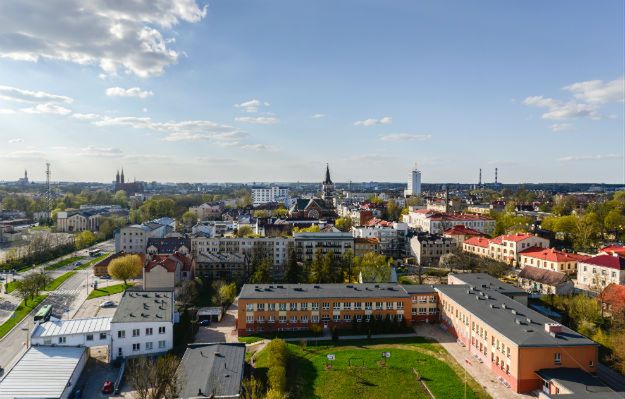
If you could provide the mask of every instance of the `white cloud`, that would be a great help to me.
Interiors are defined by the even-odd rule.
[[[106,95],[113,97],[135,97],[143,99],[154,95],[152,91],[143,90],[138,87],[134,87],[126,89],[119,87],[111,87],[106,90]]]
[[[79,149],[72,154],[79,156],[94,157],[105,157],[110,158],[117,157],[121,157],[123,154],[122,150],[118,148],[103,147],[99,147],[91,145],[87,146],[87,147]]]
[[[608,82],[604,82],[601,80],[595,80],[579,82],[563,87],[563,89],[572,93],[575,98],[581,101],[592,103],[624,102],[625,94],[625,78],[621,78]]]
[[[86,121],[96,120],[100,118],[101,116],[97,114],[90,113],[86,114],[80,113],[74,113],[73,112],[72,117],[79,120],[88,120]]]
[[[257,117],[235,117],[235,121],[240,122],[252,124],[268,125],[275,124],[279,123],[279,119],[275,117],[269,116],[259,116]]]
[[[350,161],[371,162],[376,162],[387,161],[392,158],[391,157],[386,155],[372,154],[366,154],[362,155],[354,156],[347,159]]]
[[[66,108],[55,104],[49,103],[42,104],[38,104],[33,107],[23,108],[20,110],[23,112],[33,114],[47,114],[66,115],[70,114],[72,111]]]
[[[8,115],[9,114],[14,114],[18,111],[13,110],[15,109],[4,108],[0,108],[0,115],[4,114]]]
[[[36,150],[19,150],[3,154],[0,154],[0,158],[8,159],[31,160],[40,160],[46,158],[46,154],[40,151]]]
[[[379,119],[374,118],[370,118],[363,120],[361,120],[354,122],[355,127],[356,126],[368,126],[392,124],[392,117],[386,116]]]
[[[8,143],[12,144],[19,143],[23,142],[23,139],[21,138],[13,138],[15,139],[10,139],[9,138]]]
[[[552,131],[557,132],[569,130],[572,128],[572,125],[568,123],[557,123],[550,126],[550,127]]]
[[[524,99],[522,104],[530,106],[534,106],[548,109],[548,111],[542,114],[542,119],[558,120],[575,119],[573,118],[589,117],[593,119],[599,119],[600,115],[596,106],[591,104],[578,103],[577,101],[573,100],[564,103],[558,100],[541,96],[532,96]]]
[[[246,144],[248,145],[244,145],[240,148],[258,151],[276,151],[276,148],[270,145],[262,144]]]
[[[326,114],[320,113],[316,113],[311,116],[311,118],[316,119],[318,119],[326,117]]]
[[[200,9],[195,0],[108,1],[104,0],[85,1],[81,0],[60,0],[55,2],[43,1],[0,1],[0,58],[34,62],[40,59],[49,59],[75,63],[81,65],[97,65],[108,75],[115,75],[120,70],[142,77],[162,74],[166,67],[177,62],[180,54],[171,48],[172,40],[164,37],[163,32],[182,22],[193,23],[199,22],[207,13],[207,5]]]
[[[394,142],[417,141],[422,141],[431,139],[431,134],[418,134],[400,133],[395,134],[388,134],[380,137],[381,140],[385,141]]]
[[[617,159],[622,159],[624,155],[620,154],[608,154],[602,155],[587,155],[567,156],[559,158],[558,157],[558,161],[566,162],[577,161],[597,161]]]
[[[21,89],[9,86],[0,86],[0,99],[24,103],[66,103],[68,104],[73,102],[72,98],[65,96],[57,95],[41,91],[33,91]]]
[[[257,99],[252,99],[235,105],[236,108],[239,108],[246,112],[258,112],[259,108],[264,106],[265,107],[271,106],[269,105],[271,104],[267,102],[263,102]]]

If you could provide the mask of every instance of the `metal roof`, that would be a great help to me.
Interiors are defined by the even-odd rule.
[[[70,335],[75,334],[94,333],[110,331],[111,317],[103,317],[99,318],[76,319],[68,320],[63,320],[55,319],[38,325],[33,332],[32,337],[46,337]]]
[[[81,359],[87,349],[78,347],[31,347],[22,357],[14,367],[0,383],[0,399],[29,398],[60,398],[68,386],[75,386],[77,381],[69,381],[72,375],[78,366]]]
[[[185,383],[179,398],[195,398],[201,396],[220,398],[234,398],[239,397],[244,370],[245,344],[237,343],[224,343],[220,344],[192,344],[186,349],[178,370],[183,377]],[[201,389],[202,395],[198,395]]]

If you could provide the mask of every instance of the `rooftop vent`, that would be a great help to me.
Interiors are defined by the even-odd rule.
[[[492,309],[494,309],[494,304],[489,304],[489,307]]]
[[[318,288],[317,289],[321,287],[318,285],[314,285],[314,288]]]
[[[472,294],[472,292],[469,288],[466,292],[468,294]]]
[[[511,313],[515,315],[517,314],[517,311],[514,309],[513,310],[512,308]]]
[[[373,287],[377,288],[381,287],[377,284]]]
[[[348,288],[353,288],[353,285],[349,284],[345,286]]]
[[[502,309],[506,309],[506,307],[505,303],[502,303],[501,307]]]
[[[522,324],[521,320],[517,319],[515,319],[515,323],[519,325],[521,325]]]
[[[480,296],[476,296],[476,298],[475,296],[476,300],[479,300],[477,301],[481,300]]]
[[[281,289],[285,287],[282,285],[276,285],[278,286],[276,287]]]
[[[526,318],[527,323],[529,324],[533,323],[532,322],[531,318]]]

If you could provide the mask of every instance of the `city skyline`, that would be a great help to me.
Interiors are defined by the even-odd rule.
[[[123,166],[128,180],[172,182],[321,182],[326,162],[330,163],[333,180],[405,182],[412,166],[417,162],[425,183],[477,183],[480,167],[483,181],[492,183],[497,166],[501,183],[574,182],[623,184],[625,177],[624,150],[624,74],[623,3],[614,1],[590,5],[581,1],[527,2],[517,6],[489,1],[474,5],[453,1],[443,3],[327,1],[308,4],[245,2],[245,8],[226,1],[163,0],[135,6],[66,0],[64,6],[8,1],[0,6],[0,180],[15,180],[28,170],[30,179],[43,181],[46,161],[52,162],[53,180],[111,182]]]

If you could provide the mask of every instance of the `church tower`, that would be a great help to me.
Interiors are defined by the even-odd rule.
[[[327,203],[332,206],[334,206],[333,202],[335,197],[335,188],[334,184],[331,179],[330,175],[329,166],[327,163],[326,168],[325,180],[322,184],[322,199]]]
[[[121,178],[120,176],[121,184],[123,184],[125,183],[125,180],[123,168],[122,167],[121,174]]]
[[[116,175],[116,181],[115,179],[116,185],[118,185],[120,184],[120,174],[118,169]]]

